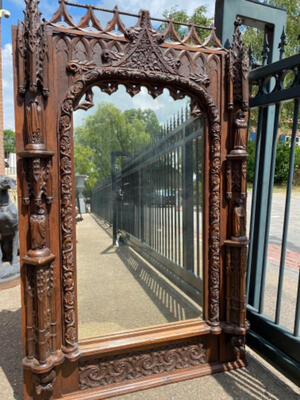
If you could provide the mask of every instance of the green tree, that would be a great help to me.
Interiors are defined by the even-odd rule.
[[[139,120],[143,122],[145,127],[146,132],[150,134],[152,140],[154,140],[158,137],[160,136],[160,125],[158,121],[157,117],[154,111],[150,109],[140,110],[142,109],[132,109],[124,111],[124,115],[128,122],[131,123],[135,120]]]
[[[296,185],[300,185],[300,147],[297,146],[295,150],[295,162],[294,179],[294,184]]]
[[[248,149],[247,147],[248,154],[247,173],[247,178],[249,183],[253,183],[254,178],[255,164],[256,145],[256,141],[250,140],[248,142]]]
[[[97,182],[98,176],[95,163],[94,162],[94,150],[89,147],[79,144],[75,144],[74,148],[75,170],[78,174],[87,176],[87,181],[86,179],[85,184],[86,193],[89,197],[90,192],[93,187]]]
[[[192,16],[188,16],[184,9],[178,10],[177,6],[163,12],[164,18],[173,20],[176,22],[181,22],[187,24],[193,23],[196,25],[200,25],[208,27],[212,24],[214,18],[209,18],[205,15],[207,12],[207,8],[204,6],[200,6],[193,12]],[[189,28],[174,23],[174,27],[180,38],[182,39],[188,34]],[[202,42],[203,42],[208,35],[207,30],[197,28],[196,30],[198,35]],[[160,24],[159,30],[163,31],[167,28],[167,23]]]
[[[300,50],[298,36],[299,38],[299,24],[300,4],[300,0],[269,0],[269,4],[285,9],[287,12],[287,17],[285,29],[286,33],[286,43],[284,56],[288,57],[295,54]],[[255,63],[261,64],[262,60],[262,55],[264,36],[264,31],[248,26],[243,28],[243,41],[248,49],[251,43]],[[291,129],[293,110],[293,102],[289,102],[281,105],[279,127],[284,134]],[[284,80],[284,85],[287,87],[291,85],[296,75],[290,72],[287,75]],[[252,124],[257,124],[257,114],[252,114]]]
[[[115,151],[129,152],[133,155],[139,150],[151,142],[151,138],[161,129],[155,114],[152,110],[127,110],[123,113],[112,104],[103,102],[99,104],[95,113],[87,118],[82,126],[76,127],[74,138],[75,167],[77,173],[87,175],[86,190],[90,191],[96,182],[103,180],[109,177],[111,173],[111,153]],[[122,165],[122,157],[116,159],[116,167],[120,169]]]
[[[4,132],[4,150],[6,157],[11,153],[15,153],[16,152],[15,139],[15,134],[12,130],[8,129],[5,129]]]
[[[290,151],[290,147],[285,144],[285,142],[283,142],[279,141],[277,145],[276,159],[275,170],[274,183],[277,184],[282,184],[287,182],[288,178],[289,165]]]

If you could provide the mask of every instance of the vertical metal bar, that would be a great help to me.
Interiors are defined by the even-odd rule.
[[[180,146],[179,149],[178,156],[179,154],[178,165],[178,170],[179,174],[178,178],[179,196],[178,219],[178,232],[179,240],[178,245],[179,253],[178,258],[179,256],[179,264],[183,266],[182,257],[182,242],[183,244],[182,235],[182,225],[181,221],[182,215],[182,189],[183,191],[182,184],[182,146]]]
[[[168,218],[168,257],[170,260],[171,248],[171,224],[170,205],[170,152],[167,153],[168,163],[168,167],[167,184],[168,208],[167,206]]]
[[[162,204],[162,195],[163,177],[163,156],[159,157],[159,176],[160,174],[159,186],[160,186],[158,195],[160,208],[160,252],[162,255],[163,249],[163,223]]]
[[[152,190],[153,186],[152,183],[152,176],[150,167],[148,167],[149,181],[150,185],[149,192],[149,229],[149,244],[151,248],[153,245],[153,234],[152,215]]]
[[[299,269],[298,276],[298,288],[297,293],[296,310],[294,326],[294,333],[293,331],[294,336],[298,337],[299,335],[300,317],[300,271]]]
[[[111,172],[112,192],[112,205],[111,203],[113,215],[112,219],[113,225],[113,245],[115,245],[117,240],[117,218],[116,214],[117,210],[116,199],[116,167],[115,163],[116,161],[116,157],[114,152],[111,152]]]
[[[153,170],[154,164],[153,162],[150,166],[151,167],[152,185],[152,190],[151,194],[153,211],[153,219],[152,223],[153,229],[152,227],[153,233],[153,248],[156,249],[156,232],[157,234],[156,225],[156,202],[155,198],[156,184],[156,180],[155,171]]]
[[[139,172],[139,183],[140,201],[140,220],[141,228],[140,239],[143,243],[144,241],[144,210],[143,185],[143,169],[140,169]]]
[[[177,251],[177,210],[176,208],[178,203],[177,196],[178,187],[177,182],[177,145],[176,148],[174,150],[174,196],[175,200],[174,215],[174,235],[175,247],[174,262],[176,263],[178,262]]]
[[[273,137],[271,151],[272,152],[270,170],[270,177],[268,191],[268,196],[266,216],[266,223],[264,251],[263,255],[262,270],[261,285],[260,289],[259,312],[262,313],[264,306],[264,295],[266,275],[267,265],[268,243],[269,240],[270,224],[272,205],[272,199],[274,179],[275,172],[276,156],[277,140],[278,128],[280,112],[280,103],[277,103],[275,109],[275,115],[273,133]]]
[[[286,197],[285,208],[284,220],[282,240],[281,257],[279,271],[279,275],[276,306],[275,321],[276,324],[279,324],[280,316],[283,283],[285,262],[286,250],[286,243],[287,239],[290,209],[291,194],[293,181],[294,171],[294,165],[296,142],[297,128],[298,124],[299,104],[299,99],[294,99],[294,110],[292,131],[290,155],[289,164],[288,181]]]
[[[176,227],[177,234],[177,251],[176,260],[177,264],[180,264],[180,213],[180,175],[179,162],[179,158],[180,146],[177,146],[176,151],[176,208],[177,206],[176,214],[176,218],[177,224],[176,222],[177,228]]]
[[[159,212],[159,243],[158,250],[160,254],[161,252],[161,242],[162,238],[161,231],[162,233],[161,212],[161,199],[160,195],[161,187],[161,158],[159,157],[157,162],[158,168],[158,190],[157,197]]]
[[[197,225],[196,229],[196,233],[197,243],[196,242],[197,250],[197,274],[198,278],[200,275],[200,247],[199,238],[200,234],[199,213],[199,202],[200,198],[199,193],[199,139],[197,136],[196,141],[196,153],[195,157],[196,157],[195,163],[196,167],[196,225]]]
[[[173,151],[170,153],[171,163],[170,179],[171,185],[170,183],[171,197],[171,205],[170,203],[171,209],[171,256],[171,260],[174,260],[174,254],[173,256],[174,246],[174,226],[173,213],[174,209],[173,198]]]
[[[194,272],[194,234],[193,211],[193,152],[192,141],[187,141],[187,137],[185,143],[183,157],[183,221],[183,262],[184,268],[189,271]],[[189,134],[189,130],[184,133]]]
[[[247,286],[247,302],[250,297],[250,285],[252,274],[252,269],[253,247],[253,236],[254,230],[256,209],[257,199],[257,192],[259,172],[260,153],[261,145],[262,130],[263,116],[263,109],[259,107],[258,119],[258,123],[256,137],[255,165],[252,193],[251,218],[250,223],[249,242],[248,263]]]
[[[167,176],[167,157],[165,154],[164,159],[164,181],[163,196],[164,214],[164,254],[167,258],[167,219],[166,200],[166,194]]]
[[[255,309],[259,309],[261,283],[263,267],[263,257],[265,245],[264,241],[265,237],[268,194],[267,188],[269,187],[270,181],[271,152],[269,151],[272,145],[272,141],[275,115],[275,106],[271,106],[263,107],[262,112],[262,134],[261,138],[259,159],[258,182],[257,188],[256,201],[259,206],[255,208],[255,212],[254,216],[255,220],[253,228],[252,236],[250,240],[253,246],[252,251],[251,270],[251,274],[249,290],[249,302]]]

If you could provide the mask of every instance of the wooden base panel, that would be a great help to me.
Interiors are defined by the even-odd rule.
[[[102,388],[90,389],[65,395],[57,400],[100,400],[148,389],[164,385],[178,382],[216,373],[227,371],[248,366],[246,360],[239,360],[234,362],[211,364],[209,364],[199,367],[190,368],[172,372],[139,379],[129,382],[111,385]]]

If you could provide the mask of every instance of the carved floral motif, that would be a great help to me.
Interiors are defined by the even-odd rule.
[[[168,346],[161,348],[145,351],[96,360],[88,361],[80,363],[79,374],[80,390],[132,380],[139,378],[159,374],[166,372],[172,372],[180,369],[198,366],[207,362],[206,350],[204,344],[200,343],[181,344]]]

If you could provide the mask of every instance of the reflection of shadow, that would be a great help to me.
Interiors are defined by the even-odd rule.
[[[109,246],[105,249],[103,251],[102,250],[100,254],[111,254],[115,253],[114,248],[114,247],[115,246],[111,245]],[[114,250],[112,251],[109,250]]]
[[[199,317],[201,314],[201,310],[183,294],[178,291],[175,286],[171,285],[163,276],[158,273],[149,265],[126,245],[124,245],[116,250],[116,254],[119,256],[123,263],[131,273],[154,303],[169,322],[184,320]]]
[[[21,308],[16,311],[2,310],[0,313],[0,368],[2,369],[14,392],[14,399],[19,400],[23,399],[23,388],[22,381],[23,383],[22,370],[22,351],[21,328]],[[9,398],[4,396],[7,393],[1,393],[1,399]]]
[[[90,214],[98,225],[112,238],[112,227],[109,223],[104,221],[104,220],[99,219],[95,214],[92,213]]]

